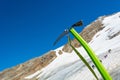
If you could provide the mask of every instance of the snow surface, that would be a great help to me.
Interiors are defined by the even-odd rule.
[[[120,72],[120,54],[120,35],[116,35],[115,34],[119,33],[120,31],[120,12],[118,13],[107,17],[102,21],[104,29],[100,31],[93,37],[93,38],[89,44],[102,61],[102,63],[111,75],[113,78],[113,80],[120,80],[119,78]],[[47,66],[41,70],[38,71],[33,74],[32,74],[24,78],[26,79],[30,79],[34,77],[35,77],[40,80],[96,80],[92,73],[89,70],[79,58],[75,53],[74,51],[71,53],[65,53],[65,52],[61,55],[58,54],[58,51],[62,49],[63,46],[57,49],[56,48],[57,54],[56,52],[57,58]],[[93,65],[93,63],[92,63],[84,49],[81,47],[76,49],[85,57],[90,64],[91,65]],[[101,77],[99,73],[95,67],[94,70],[99,78],[101,79]],[[109,37],[112,36],[114,35],[115,35],[115,36],[112,38]],[[106,54],[108,56],[105,58]],[[111,51],[108,51],[109,50]],[[115,70],[117,71],[114,71]]]

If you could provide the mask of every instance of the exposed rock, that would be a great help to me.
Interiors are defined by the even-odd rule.
[[[4,71],[0,73],[0,80],[25,80],[24,77],[26,77],[28,75],[32,74],[37,71],[41,69],[46,66],[51,62],[57,57],[56,54],[56,52],[55,51],[51,51],[47,53],[41,57],[36,58],[28,61],[22,64],[16,66],[10,69],[4,70]],[[33,78],[33,79],[30,80],[37,80]]]
[[[109,35],[108,38],[111,39],[119,35],[120,35],[120,31],[112,35]]]
[[[59,53],[59,55],[63,54],[63,53],[60,49],[58,53]]]
[[[62,49],[62,51],[70,53],[72,52],[72,48],[68,45],[70,44],[66,44]]]

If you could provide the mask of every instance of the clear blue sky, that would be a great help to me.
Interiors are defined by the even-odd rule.
[[[0,71],[1,71],[9,67],[11,67],[24,62],[32,58],[39,56],[52,49],[54,49],[62,45],[67,42],[67,38],[63,38],[55,47],[52,46],[54,41],[61,32],[66,28],[73,24],[73,23],[78,21],[82,19],[84,22],[84,26],[88,24],[94,20],[98,17],[102,15],[113,14],[111,13],[119,12],[120,10],[120,1],[118,0],[0,0]],[[82,28],[80,28],[76,31],[80,32]]]

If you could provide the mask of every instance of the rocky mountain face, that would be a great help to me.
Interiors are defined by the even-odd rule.
[[[37,71],[43,68],[53,61],[57,56],[55,51],[50,51],[48,52],[42,56],[32,59],[22,64],[20,64],[16,66],[9,69],[7,69],[2,72],[0,72],[0,80],[27,80],[23,78],[25,77],[36,72]],[[102,20],[106,17],[104,16],[97,19],[97,20],[91,23],[91,24],[84,28],[84,30],[79,34],[88,42],[90,42],[93,37],[96,33],[104,28],[103,23],[102,25]],[[64,53],[63,52],[63,51],[66,52],[71,53],[72,51],[71,47],[67,44],[65,45],[64,45],[63,49],[58,52],[60,54]],[[72,42],[72,45],[77,48],[80,47],[79,41],[78,43],[76,39],[75,38]],[[37,80],[34,78],[30,79],[33,80]]]
[[[22,64],[16,66],[9,69],[7,69],[2,72],[0,72],[0,80],[24,80],[24,77],[33,73],[41,69],[47,65],[51,62],[57,57],[55,53],[55,51],[51,51],[49,52],[48,52],[44,55],[43,56],[32,59]],[[32,80],[34,80],[33,78]]]

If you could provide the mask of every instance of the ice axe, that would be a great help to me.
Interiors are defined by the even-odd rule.
[[[79,42],[83,47],[86,51],[93,62],[101,75],[104,80],[112,80],[112,78],[105,68],[102,64],[99,59],[96,55],[95,53],[84,39],[78,34],[74,28],[78,26],[82,26],[83,22],[82,24],[82,21],[80,21],[74,24],[68,29],[65,30],[57,39],[54,43],[54,45],[64,36],[70,32]]]

